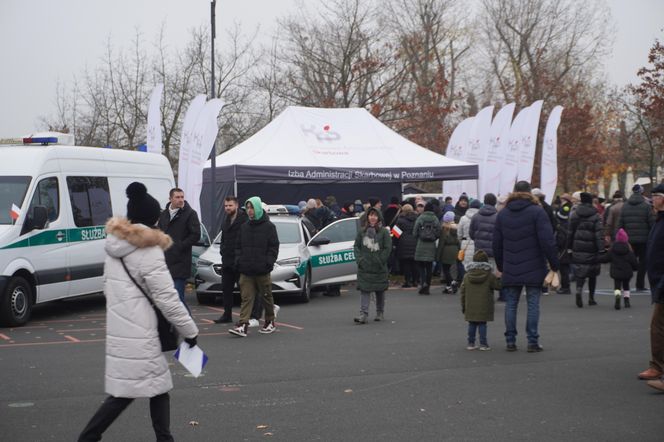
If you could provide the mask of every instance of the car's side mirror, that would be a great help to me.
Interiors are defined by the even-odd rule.
[[[309,245],[312,246],[319,246],[329,244],[331,241],[327,238],[323,236],[318,236],[310,241]]]

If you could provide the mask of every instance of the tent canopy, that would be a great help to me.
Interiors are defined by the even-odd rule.
[[[247,140],[216,158],[216,181],[240,183],[265,182],[288,184],[317,183],[392,183],[445,180],[476,179],[478,175],[478,165],[451,159],[415,144],[388,128],[363,108],[345,108],[341,109],[292,107],[287,108],[270,123]],[[210,161],[207,161],[204,181],[209,182]]]

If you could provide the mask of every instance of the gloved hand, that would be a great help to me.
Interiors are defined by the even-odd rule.
[[[197,336],[196,336],[192,338],[184,338],[184,340],[189,346],[189,348],[192,348],[197,345]]]

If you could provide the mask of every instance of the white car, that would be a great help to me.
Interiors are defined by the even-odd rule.
[[[273,294],[296,294],[302,302],[309,302],[312,289],[323,288],[332,293],[338,292],[340,284],[356,281],[357,271],[353,247],[359,224],[359,218],[350,218],[335,221],[312,236],[306,219],[290,215],[275,215],[268,211],[270,218],[276,228],[280,243],[278,259],[271,274]],[[197,262],[196,291],[199,303],[209,303],[222,294],[221,274],[220,233],[209,248],[200,257]]]

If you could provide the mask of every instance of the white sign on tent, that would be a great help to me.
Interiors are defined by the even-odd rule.
[[[551,112],[548,119],[544,137],[541,164],[541,188],[549,204],[553,201],[554,196],[557,185],[557,177],[558,173],[557,162],[557,130],[560,122],[563,106],[556,106]]]
[[[522,128],[521,137],[520,155],[519,160],[517,178],[518,181],[527,181],[531,184],[534,161],[536,150],[537,137],[540,115],[543,102],[541,99],[529,106],[528,117],[524,127]]]
[[[501,175],[509,140],[509,132],[515,107],[515,103],[510,103],[500,109],[492,122],[490,131],[489,144],[485,158],[484,177],[482,181],[484,185],[480,193],[480,197],[490,192],[499,195],[500,193],[500,187]]]
[[[188,175],[190,164],[191,152],[191,148],[194,142],[193,132],[198,118],[206,102],[206,96],[202,94],[198,94],[191,102],[185,114],[182,128],[179,154],[178,169],[178,186],[185,191],[185,196],[187,199],[189,190],[192,189],[193,184],[188,181]]]
[[[491,123],[493,112],[493,105],[486,107],[479,111],[475,117],[471,126],[468,141],[467,153],[464,160],[479,165],[479,175],[478,180],[469,180],[464,182],[463,189],[468,195],[478,198],[482,197],[481,192],[485,172],[484,167],[484,163],[488,149]]]

